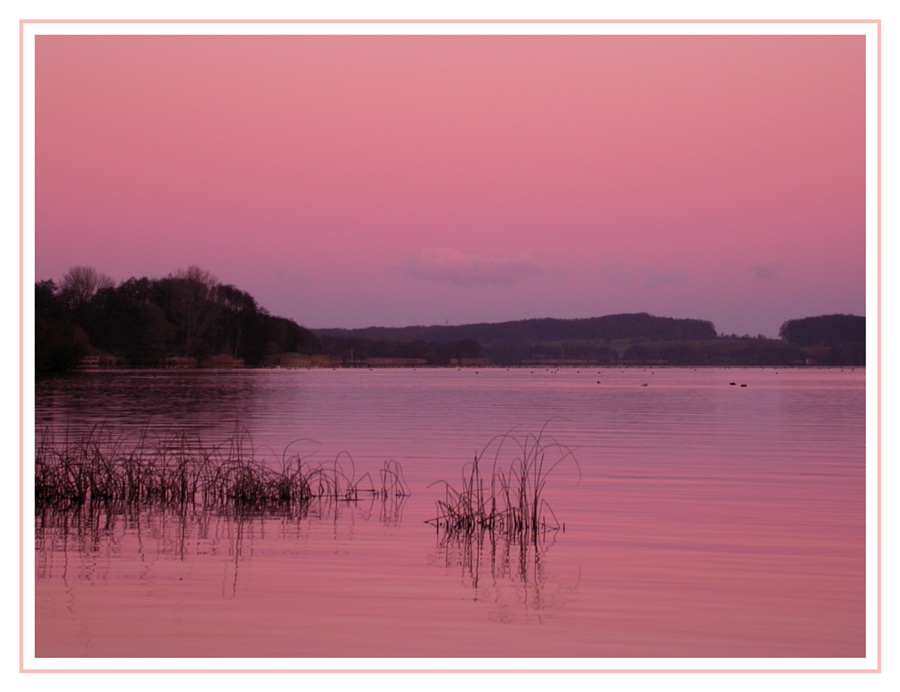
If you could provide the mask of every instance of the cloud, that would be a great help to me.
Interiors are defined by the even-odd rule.
[[[687,285],[688,281],[684,271],[680,269],[674,269],[662,270],[651,267],[644,267],[641,271],[641,276],[644,286],[650,289],[672,287],[681,287]]]
[[[447,283],[458,287],[481,286],[514,286],[540,275],[543,271],[527,253],[519,253],[510,257],[493,257],[463,253],[455,248],[444,247],[427,249],[411,259],[404,269],[409,274],[419,279]]]
[[[632,266],[622,262],[606,260],[595,268],[594,273],[598,281],[609,286],[626,287],[633,290],[646,289],[671,289],[687,287],[690,282],[688,274],[684,269],[677,267]]]
[[[761,261],[754,264],[751,268],[752,272],[755,278],[760,281],[768,281],[778,279],[781,277],[781,265],[775,262]]]

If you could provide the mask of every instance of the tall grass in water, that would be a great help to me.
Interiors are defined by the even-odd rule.
[[[39,432],[36,440],[34,489],[36,511],[78,509],[87,505],[116,507],[158,504],[170,507],[190,505],[221,512],[275,512],[289,514],[305,514],[313,503],[355,502],[367,496],[397,503],[409,493],[398,463],[386,462],[377,485],[368,472],[357,478],[351,455],[342,453],[329,463],[313,463],[310,458],[292,450],[299,440],[286,448],[277,463],[268,463],[258,458],[249,435],[237,425],[231,438],[220,445],[206,444],[182,431],[153,436],[146,428],[136,437],[116,436],[102,426],[98,426],[73,439],[56,440],[47,430]]]
[[[537,543],[549,533],[563,528],[543,494],[550,476],[564,461],[573,463],[581,476],[574,450],[563,445],[547,434],[546,425],[539,432],[517,437],[511,432],[493,438],[473,461],[463,467],[460,486],[455,486],[446,481],[438,481],[444,488],[444,498],[437,501],[437,516],[427,521],[447,537],[474,537],[484,533],[501,537],[511,542]],[[512,458],[505,466],[502,460],[511,450]]]

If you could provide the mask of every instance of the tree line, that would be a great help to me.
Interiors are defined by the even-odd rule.
[[[38,374],[62,373],[77,367],[89,356],[125,367],[157,367],[176,364],[265,366],[282,362],[278,356],[286,355],[316,358],[333,365],[400,364],[444,365],[470,363],[508,365],[559,363],[706,365],[790,365],[814,362],[829,365],[865,365],[865,317],[830,315],[787,321],[781,328],[780,339],[718,336],[711,321],[657,317],[643,312],[582,319],[536,319],[490,324],[422,327],[310,330],[290,319],[273,315],[245,291],[219,281],[207,271],[193,266],[161,278],[130,278],[118,284],[92,267],[71,267],[58,283],[47,279],[35,283],[35,367]]]
[[[857,344],[865,344],[866,338],[866,317],[843,314],[830,314],[821,316],[790,320],[784,323],[780,328],[779,335],[788,342],[804,346],[823,346],[827,347],[842,346]]]
[[[818,362],[828,365],[866,365],[866,317],[843,314],[831,314],[814,317],[809,317],[787,321],[781,326],[779,334],[784,341],[802,348]]]
[[[698,319],[661,317],[643,313],[627,313],[588,318],[570,319],[547,318],[450,326],[371,327],[358,329],[315,330],[321,340],[334,339],[361,344],[373,341],[384,344],[465,343],[478,344],[483,361],[495,365],[590,363],[601,365],[630,365],[653,364],[709,366],[783,366],[809,364],[865,366],[865,317],[847,316],[811,317],[785,322],[778,340],[759,336],[718,335],[712,322]]]
[[[261,365],[268,355],[287,352],[313,354],[319,346],[316,336],[292,320],[270,314],[248,293],[228,284],[220,283],[207,271],[194,266],[159,279],[133,277],[116,285],[110,278],[89,267],[70,268],[58,284],[52,280],[38,281],[35,286],[35,365],[38,372],[57,372],[71,369],[87,355],[102,354],[134,367],[163,365],[175,358],[191,359],[200,363],[214,355],[227,356],[248,365]]]
[[[356,361],[362,363],[371,358],[405,359],[443,366],[455,359],[479,357],[481,347],[473,341],[445,344],[418,341],[401,343],[325,336],[320,337],[291,319],[270,314],[252,295],[232,285],[220,283],[210,272],[193,266],[162,278],[132,277],[118,284],[92,267],[78,266],[69,269],[59,282],[44,280],[35,283],[35,369],[38,374],[62,373],[78,367],[89,355],[125,367],[157,367],[181,363],[203,366],[211,364],[261,366],[279,362],[277,355],[330,356],[329,362]]]

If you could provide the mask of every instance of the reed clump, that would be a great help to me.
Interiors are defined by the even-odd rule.
[[[484,449],[463,467],[460,485],[456,486],[446,481],[438,481],[444,488],[444,497],[436,502],[437,516],[427,521],[446,537],[467,538],[484,534],[523,544],[540,542],[550,532],[554,533],[562,527],[544,494],[549,477],[564,461],[573,463],[581,476],[574,451],[547,434],[545,425],[540,431],[519,437],[510,432],[493,438]],[[504,464],[503,459],[511,450],[511,459]]]
[[[259,458],[248,434],[237,426],[231,438],[222,444],[207,444],[183,431],[152,435],[145,429],[136,437],[116,436],[102,426],[98,426],[73,439],[56,440],[47,430],[38,434],[36,442],[34,487],[36,511],[77,509],[89,504],[115,507],[155,504],[167,506],[192,505],[215,511],[305,513],[313,502],[354,502],[366,497],[396,500],[410,494],[397,461],[385,462],[377,485],[368,472],[357,478],[352,458],[346,452],[327,463],[314,463],[309,456],[292,450],[300,440],[288,446],[276,463]]]

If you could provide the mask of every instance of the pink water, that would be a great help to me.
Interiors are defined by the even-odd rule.
[[[324,460],[348,451],[358,472],[376,472],[387,458],[401,463],[412,494],[401,503],[364,502],[302,519],[253,518],[150,512],[64,528],[61,517],[37,525],[35,560],[35,654],[40,657],[255,657],[426,658],[683,657],[863,657],[865,653],[865,372],[834,369],[584,369],[338,370],[180,373],[101,373],[37,386],[37,427],[62,435],[99,423],[122,434],[186,427],[206,440],[227,439],[237,422],[251,433],[257,456],[277,455],[291,442]],[[547,423],[554,438],[575,449],[576,463],[562,462],[547,482],[546,497],[564,528],[539,546],[445,542],[428,523],[442,490],[431,482],[458,479],[463,466],[496,435],[517,428],[517,436],[537,431]]]

